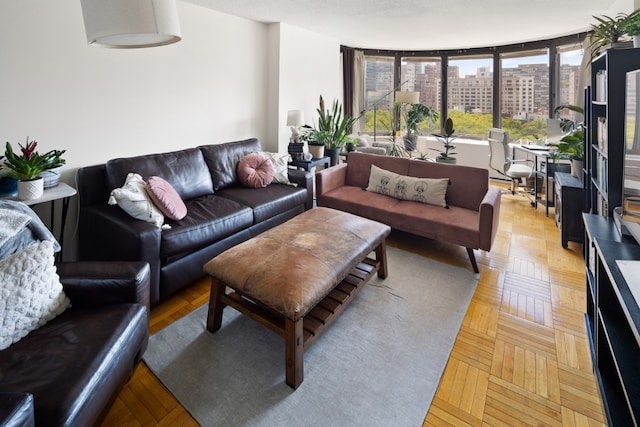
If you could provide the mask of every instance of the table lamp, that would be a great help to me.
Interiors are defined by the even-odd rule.
[[[299,127],[304,125],[304,114],[302,110],[289,110],[287,114],[287,120],[286,125],[291,127],[290,143],[298,142],[299,135],[300,137]]]

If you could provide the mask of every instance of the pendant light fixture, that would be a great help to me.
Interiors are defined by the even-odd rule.
[[[86,34],[88,43],[92,45],[115,48],[136,48],[160,46],[174,43],[181,40],[181,36],[175,0],[81,0]]]

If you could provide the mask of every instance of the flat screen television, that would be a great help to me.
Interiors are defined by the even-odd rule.
[[[622,218],[626,227],[631,234],[640,242],[640,70],[631,71],[626,74],[625,117],[625,148],[623,182],[623,195]]]

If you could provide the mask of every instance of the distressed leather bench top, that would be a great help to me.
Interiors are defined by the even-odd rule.
[[[331,291],[348,273],[386,238],[390,231],[390,227],[381,223],[333,209],[319,207],[307,211],[292,219],[224,252],[205,264],[204,271],[241,294],[263,304],[289,319],[296,320],[302,317]]]

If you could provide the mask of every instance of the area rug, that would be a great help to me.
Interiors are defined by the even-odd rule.
[[[304,381],[296,391],[285,385],[284,343],[282,338],[254,321],[229,308],[224,309],[222,328],[213,335],[206,331],[207,304],[151,336],[144,360],[153,372],[202,426],[421,426],[434,394],[477,282],[477,276],[469,270],[444,264],[397,248],[388,247],[389,278],[383,280],[376,277],[364,288],[334,323],[304,355]]]

